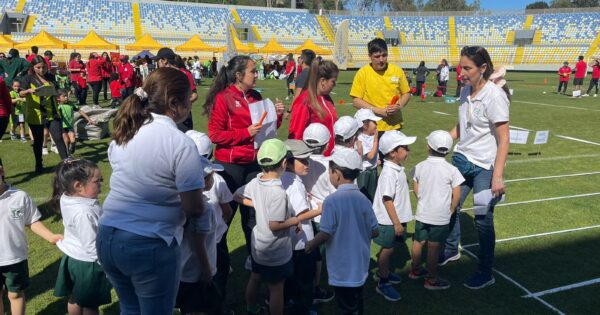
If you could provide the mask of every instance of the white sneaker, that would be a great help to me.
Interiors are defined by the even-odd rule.
[[[44,155],[48,155],[49,153],[47,148],[43,148],[42,150],[42,154]]]
[[[53,153],[57,154],[59,153],[57,147],[53,145],[52,147],[51,145],[51,150]]]
[[[597,97],[597,94],[594,94],[593,97]]]
[[[285,100],[289,100],[289,96],[287,96],[286,95]]]
[[[247,256],[245,263],[244,268],[249,271],[252,271],[252,266],[251,257],[249,256]]]
[[[583,94],[582,97],[586,97],[590,96],[586,93],[587,94]]]

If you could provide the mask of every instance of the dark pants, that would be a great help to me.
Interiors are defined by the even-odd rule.
[[[104,100],[107,101],[108,99],[108,93],[109,83],[108,83],[110,78],[102,78],[101,90],[103,91]]]
[[[357,184],[361,192],[372,202],[373,202],[375,194],[377,187],[378,178],[377,171],[377,167],[375,167],[364,171],[360,173],[357,179]]]
[[[217,245],[216,253],[217,255],[217,259],[216,263],[217,270],[215,275],[213,278],[214,284],[222,299],[223,304],[225,304],[226,299],[228,276],[229,278],[230,262],[230,258],[227,241],[227,231],[222,237],[221,241]]]
[[[80,106],[81,105],[86,105],[87,92],[87,88],[81,88],[77,82],[72,82],[73,88],[74,86],[75,95]]]
[[[2,138],[4,134],[9,123],[10,117],[8,116],[6,117],[0,117],[0,139]]]
[[[363,286],[359,287],[341,287],[333,286],[334,289],[340,313],[338,314],[347,315],[359,315],[363,314]]]
[[[442,95],[446,95],[447,85],[448,81],[440,81],[440,90],[442,91]]]
[[[129,96],[133,94],[134,88],[135,87],[129,87],[121,90],[122,98],[123,101]]]
[[[461,81],[457,81],[457,85],[455,97],[460,97],[461,92],[462,88],[464,85],[465,84]]]
[[[589,94],[591,91],[594,86],[595,88],[595,94],[598,94],[598,89],[599,79],[597,78],[592,78],[591,80],[587,91],[586,94]]]
[[[43,137],[44,137],[44,127],[48,128],[50,135],[55,143],[61,159],[64,159],[68,157],[68,152],[66,146],[62,137],[62,121],[55,119],[48,123],[46,126],[42,125],[29,125],[34,138],[33,145],[33,150],[35,158],[36,164],[36,170],[40,170],[43,166],[42,161]]]
[[[562,91],[563,94],[566,93],[567,88],[568,84],[568,81],[560,81],[558,87],[558,93],[560,93],[561,91],[561,87],[562,89]]]
[[[416,94],[417,96],[421,96],[422,91],[422,87],[425,82],[423,81],[417,81],[416,89],[417,88]]]
[[[98,105],[99,103],[99,97],[102,81],[98,81],[94,82],[89,82],[90,87],[91,86],[93,94],[93,105]]]
[[[294,314],[307,314],[312,309],[314,290],[314,283],[313,283],[316,271],[316,255],[319,251],[314,251],[310,254],[306,254],[303,250],[294,250],[292,259],[294,267],[294,272],[293,276],[285,281],[285,287],[284,291],[285,295],[285,300],[293,299],[295,308]]]

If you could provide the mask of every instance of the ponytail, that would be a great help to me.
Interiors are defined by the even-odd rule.
[[[213,109],[215,101],[216,95],[227,88],[227,87],[236,82],[236,77],[238,73],[244,74],[248,63],[252,59],[248,56],[244,55],[238,55],[229,60],[226,66],[222,66],[214,80],[208,93],[204,105],[203,104],[204,110],[203,114],[209,116]]]
[[[138,96],[134,94],[126,98],[116,116],[113,123],[113,138],[118,145],[122,145],[125,144],[134,137],[137,132],[145,122],[152,122],[153,118],[145,105]],[[146,99],[145,103],[147,103]]]
[[[324,61],[319,58],[315,58],[312,62],[310,66],[308,81],[307,83],[309,96],[309,100],[308,104],[309,108],[316,112],[319,119],[322,119],[324,114],[324,109],[319,103],[317,99],[318,89],[318,84],[320,79],[328,80],[334,77],[338,77],[339,70],[335,64],[331,61]]]
[[[52,184],[53,186],[53,192],[50,201],[48,202],[49,206],[57,212],[60,212],[60,199],[63,194],[71,194],[75,193],[73,184],[77,181],[86,184],[90,179],[93,176],[94,170],[98,169],[97,165],[90,161],[85,159],[65,159],[59,163],[56,169]]]

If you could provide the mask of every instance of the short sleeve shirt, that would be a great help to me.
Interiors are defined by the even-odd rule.
[[[0,244],[2,244],[2,250],[0,250],[0,266],[6,266],[18,263],[27,259],[28,255],[28,245],[24,226],[28,226],[40,220],[41,215],[32,199],[25,192],[11,187],[0,196]]]
[[[295,217],[306,211],[311,209],[308,200],[308,195],[300,176],[290,172],[285,172],[281,179],[283,188],[285,189],[292,208],[292,213]],[[290,233],[292,241],[293,250],[303,250],[306,243],[314,238],[314,232],[312,227],[311,220],[305,220],[301,222],[302,228],[301,234],[296,231],[297,227],[295,226],[290,228]]]
[[[367,159],[367,155],[373,148],[373,144],[375,135],[370,136],[363,133],[359,134],[358,139],[362,144],[363,152],[363,168],[364,170],[368,170],[377,167],[378,153],[375,154],[374,158],[369,160]]]
[[[404,171],[404,167],[384,159],[384,164],[378,180],[378,183],[373,202],[373,208],[379,224],[384,225],[394,225],[388,214],[383,202],[383,197],[386,196],[392,198],[396,213],[400,222],[405,223],[413,220],[408,184],[406,175]]]
[[[73,128],[74,126],[74,113],[75,111],[79,111],[79,108],[74,104],[68,103],[64,103],[66,104],[59,104],[58,108],[62,119],[62,127],[65,128]]]
[[[351,97],[359,98],[378,108],[384,108],[388,106],[392,98],[396,95],[402,95],[410,92],[410,88],[404,72],[401,68],[393,64],[389,64],[384,74],[382,75],[376,72],[369,63],[358,70],[355,76],[350,93]],[[402,127],[403,120],[401,111],[397,111],[394,115],[382,118],[378,123],[378,131],[396,130]]]
[[[220,242],[223,235],[227,231],[228,227],[227,223],[223,220],[223,213],[222,209],[220,205],[229,203],[233,200],[233,196],[226,183],[222,176],[216,173],[213,173],[213,185],[210,190],[204,191],[204,195],[215,210],[216,222],[215,228],[216,232],[217,243]]]
[[[449,163],[442,157],[436,157],[430,156],[425,161],[418,163],[415,169],[414,181],[419,183],[417,209],[415,219],[423,223],[435,225],[445,225],[449,223],[451,214],[452,189],[459,186],[465,181],[458,169]]]
[[[335,187],[331,184],[329,176],[329,164],[330,158],[319,155],[312,155],[309,160],[309,175],[301,177],[307,190],[311,195],[310,201],[311,209],[317,208],[319,203],[322,203],[326,197],[336,191]],[[321,216],[314,217],[313,220],[319,224]]]
[[[309,69],[305,69],[304,71],[301,71],[297,77],[296,82],[296,88],[300,88],[305,89],[307,88],[307,85],[309,73]]]
[[[576,63],[575,70],[576,68],[575,74],[575,78],[580,79],[580,78],[584,78],[587,71],[587,65],[584,61],[580,61]]]
[[[181,245],[181,272],[180,281],[190,283],[194,283],[200,280],[202,268],[200,260],[192,246],[192,238],[197,237],[197,235],[189,225],[185,229],[183,239]],[[205,246],[209,262],[212,277],[216,274],[216,236],[215,234],[216,214],[213,207],[209,204],[205,204],[205,209],[203,215],[201,216],[202,224],[208,230],[205,236]]]

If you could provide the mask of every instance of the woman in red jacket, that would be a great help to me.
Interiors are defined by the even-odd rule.
[[[257,150],[254,146],[254,138],[259,132],[262,126],[252,123],[249,107],[254,102],[262,100],[262,96],[254,89],[257,77],[257,72],[254,61],[249,56],[236,56],[223,66],[214,80],[208,93],[204,107],[204,114],[209,115],[208,136],[216,144],[215,155],[215,160],[224,167],[223,177],[229,188],[233,192],[253,179],[260,171],[256,158]],[[240,205],[242,227],[246,241],[247,252],[250,253],[250,239],[252,228],[249,224],[254,216],[254,209]],[[277,126],[280,126],[285,108],[279,99],[276,104],[277,120]],[[231,202],[232,209],[237,209],[237,203]]]
[[[104,100],[107,101],[108,99],[108,95],[107,93],[109,88],[108,86],[110,81],[111,75],[113,71],[113,67],[112,62],[108,53],[104,51],[101,55],[102,60],[103,59],[107,61],[106,62],[102,68],[101,71],[102,83],[101,88],[103,91],[104,96]]]
[[[102,70],[106,65],[106,59],[102,58],[96,53],[91,53],[86,67],[88,75],[88,82],[92,89],[93,93],[93,107],[99,107],[99,98],[100,90],[102,82]]]
[[[135,86],[134,78],[135,74],[133,66],[129,62],[129,58],[126,54],[119,57],[120,63],[117,70],[118,72],[122,87],[123,87],[122,100],[124,100],[133,93]]]
[[[77,99],[80,105],[85,105],[87,96],[87,87],[81,88],[78,83],[83,74],[85,76],[85,66],[81,60],[81,54],[75,52],[70,54],[69,68],[71,83],[75,91]]]
[[[331,137],[327,149],[324,153],[325,157],[330,155],[335,143],[334,139],[333,126],[337,118],[337,113],[333,101],[329,95],[335,86],[339,71],[336,65],[330,61],[322,61],[316,58],[312,63],[309,70],[308,86],[295,100],[292,106],[288,138],[302,140],[305,128],[312,123],[320,123],[326,126],[329,130]]]
[[[8,125],[10,116],[12,111],[12,100],[8,89],[4,80],[4,79],[0,78],[0,139],[2,138],[5,132]]]

